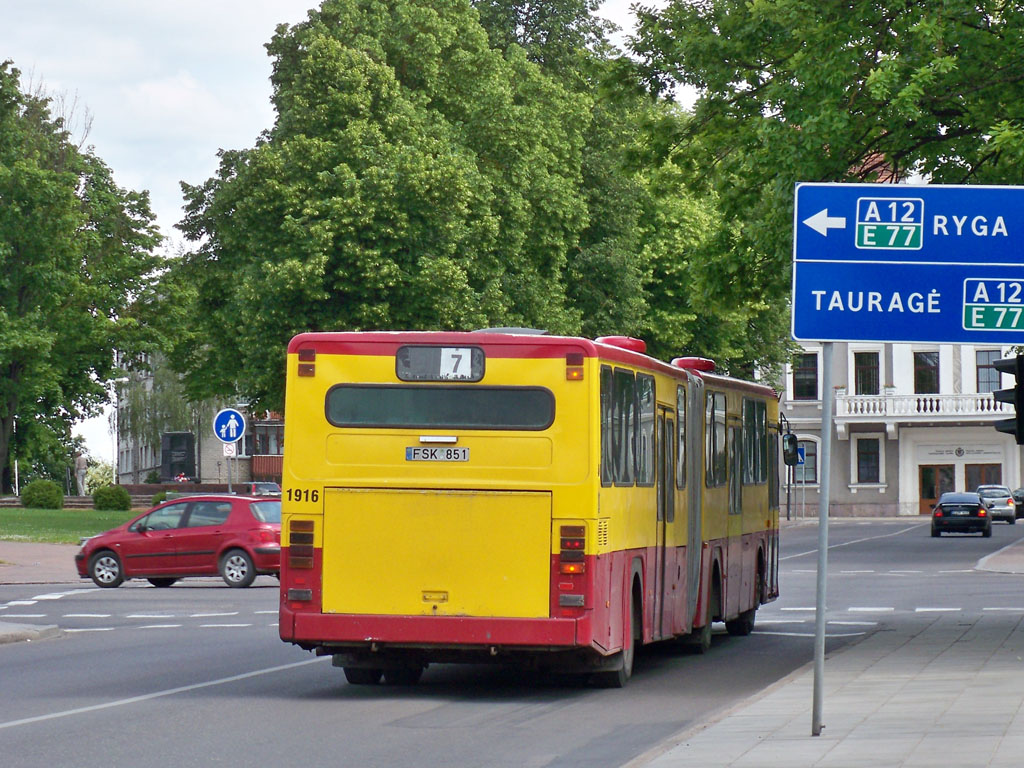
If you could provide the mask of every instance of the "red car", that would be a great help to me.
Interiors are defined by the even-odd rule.
[[[157,587],[169,587],[182,577],[220,575],[230,587],[248,587],[258,574],[278,574],[280,566],[280,538],[281,500],[225,495],[202,495],[165,502],[113,529],[84,540],[75,560],[80,578],[91,578],[99,587],[118,587],[125,579],[144,578]]]

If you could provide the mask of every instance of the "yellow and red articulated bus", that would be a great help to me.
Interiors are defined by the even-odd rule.
[[[715,374],[713,361],[693,357],[661,362],[646,355],[644,341],[627,337],[575,338],[493,329],[480,332],[389,332],[307,333],[294,337],[288,349],[283,497],[280,629],[281,639],[332,657],[351,683],[416,683],[428,663],[489,661],[592,676],[599,685],[622,686],[631,675],[636,646],[689,635],[704,650],[710,645],[712,622],[722,621],[732,635],[750,634],[758,606],[778,596],[778,396],[772,388]]]

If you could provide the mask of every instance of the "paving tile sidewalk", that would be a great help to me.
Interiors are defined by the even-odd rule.
[[[628,764],[656,768],[868,768],[1017,768],[1024,763],[1024,613],[1016,615],[923,614],[899,629],[882,629],[828,657],[825,664],[821,736],[812,736],[813,667],[810,663],[760,694],[730,710],[713,723],[686,732]],[[1024,541],[1003,548],[978,564],[978,569],[1024,574]]]

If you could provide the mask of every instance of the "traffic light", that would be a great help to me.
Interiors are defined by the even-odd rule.
[[[1007,358],[996,361],[992,364],[998,372],[1014,375],[1016,379],[1014,387],[993,392],[994,399],[999,402],[1012,403],[1015,409],[1015,417],[996,421],[994,425],[997,431],[1013,434],[1018,445],[1024,445],[1024,354],[1019,354],[1012,358]]]

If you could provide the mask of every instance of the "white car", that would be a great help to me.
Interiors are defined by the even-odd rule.
[[[989,510],[990,517],[994,520],[1001,519],[1011,524],[1016,523],[1016,506],[1009,487],[999,485],[981,485],[975,490],[981,498],[982,502]]]

